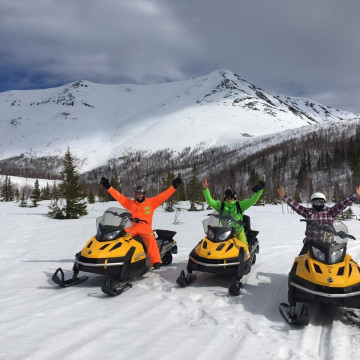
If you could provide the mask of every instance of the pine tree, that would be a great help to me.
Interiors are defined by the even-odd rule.
[[[39,202],[41,198],[41,193],[40,191],[38,179],[36,179],[33,191],[32,192],[31,198],[32,200],[32,207],[37,207]]]
[[[178,188],[177,190],[173,195],[176,201],[186,201],[186,195],[185,188],[184,184],[181,184]],[[179,173],[178,172],[177,177],[182,178],[181,173]]]
[[[10,177],[9,178],[6,174],[5,180],[3,184],[1,192],[2,200],[7,202],[9,201],[13,201],[14,197],[14,192]]]
[[[190,206],[189,211],[196,211],[198,210],[196,206],[197,205],[203,205],[203,195],[201,189],[201,184],[198,179],[197,170],[196,165],[194,164],[192,172],[190,181],[186,188],[187,196],[187,198],[190,202]]]
[[[300,196],[299,191],[300,190],[296,189],[294,197],[294,200],[299,203],[302,203],[302,200]]]
[[[15,201],[19,201],[20,199],[20,192],[18,188],[16,188],[14,193],[14,197]]]
[[[80,175],[76,169],[73,158],[68,147],[68,149],[63,160],[64,169],[60,174],[61,182],[59,185],[58,191],[61,198],[65,199],[65,203],[62,207],[58,205],[57,201],[53,202],[49,207],[51,211],[48,213],[56,218],[74,219],[87,214],[84,190],[80,182]]]
[[[40,199],[43,200],[50,200],[51,198],[51,190],[48,182],[46,186],[47,187],[42,188],[41,190],[41,194]]]
[[[57,182],[54,182],[52,187],[51,190],[51,198],[52,200],[56,200],[56,202],[59,198],[59,192],[58,187],[56,183]]]
[[[334,186],[333,195],[333,202],[337,203],[343,199],[344,198],[344,194],[340,187],[339,183],[336,181]]]
[[[249,170],[249,175],[248,186],[251,188],[257,184],[259,183],[260,178],[258,174],[253,167],[250,167]]]
[[[90,204],[94,204],[96,201],[95,196],[92,190],[89,190],[87,198],[88,199],[88,203]]]
[[[102,185],[99,185],[98,192],[98,198],[99,202],[108,202],[110,200],[109,196],[111,196],[107,191]]]
[[[173,212],[174,210],[174,208],[177,204],[177,202],[174,196],[176,193],[173,195],[165,201],[165,211],[169,212]],[[173,181],[175,177],[173,171],[169,171],[166,179],[163,184],[163,190],[165,190],[171,186]]]
[[[20,202],[19,206],[22,207],[27,207],[27,199],[25,197],[25,191],[23,190],[21,195]]]
[[[117,190],[121,193],[122,191],[120,184],[120,181],[118,176],[116,170],[115,170],[110,182],[110,184],[113,188]],[[106,201],[117,201],[104,189],[106,192]]]

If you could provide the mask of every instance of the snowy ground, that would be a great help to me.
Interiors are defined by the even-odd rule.
[[[134,281],[134,287],[119,297],[111,298],[101,293],[102,276],[91,275],[90,279],[76,287],[62,289],[52,283],[51,276],[58,267],[68,270],[65,275],[70,275],[74,256],[95,232],[95,218],[115,202],[89,205],[89,214],[78,220],[53,220],[46,217],[48,202],[42,202],[39,208],[21,208],[13,203],[0,203],[0,230],[2,235],[0,308],[0,358],[8,360],[19,359],[75,359],[158,359],[256,359],[340,359],[357,358],[360,350],[360,329],[352,325],[338,313],[324,313],[313,307],[310,322],[306,328],[293,328],[284,322],[278,310],[279,303],[287,300],[287,276],[294,258],[300,250],[305,226],[299,222],[300,217],[279,206],[252,207],[246,213],[251,216],[253,229],[259,230],[260,254],[240,297],[228,296],[229,280],[215,275],[198,273],[198,280],[189,288],[179,288],[175,280],[186,265],[189,252],[203,236],[202,221],[209,210],[195,213],[183,211],[180,216],[181,225],[173,225],[174,213],[166,213],[161,208],[155,213],[154,228],[175,230],[179,251],[170,266],[147,274],[141,279]],[[350,233],[359,239],[349,244],[349,252],[357,262],[360,258],[360,221],[346,221]],[[360,207],[353,206],[354,212],[360,216]]]

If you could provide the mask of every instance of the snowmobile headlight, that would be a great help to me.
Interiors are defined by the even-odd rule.
[[[121,230],[117,230],[112,232],[111,232],[107,234],[106,233],[104,237],[106,241],[107,239],[108,241],[113,240],[118,238],[121,232]]]
[[[215,233],[211,230],[208,231],[208,236],[207,236],[209,240],[213,240],[215,236]]]
[[[219,235],[219,240],[222,241],[227,240],[231,234],[231,231],[227,231]]]
[[[332,253],[331,252],[330,259],[330,263],[335,263],[339,261],[343,255],[344,251],[344,248],[343,248],[341,249],[340,249]]]
[[[325,254],[317,248],[313,246],[312,247],[312,251],[315,257],[316,258],[321,261],[324,261],[325,259]]]

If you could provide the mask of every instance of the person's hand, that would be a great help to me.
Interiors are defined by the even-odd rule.
[[[285,196],[285,191],[283,187],[284,186],[280,186],[278,190],[278,192],[281,198]]]
[[[261,190],[265,188],[265,182],[261,180],[260,180],[258,184],[253,187],[252,190],[255,194],[256,193]]]
[[[178,177],[174,179],[172,183],[173,186],[176,190],[182,183],[182,181],[180,177]]]
[[[209,183],[206,177],[205,176],[202,180],[202,188],[204,189],[208,188],[209,184]]]
[[[107,179],[108,178],[102,177],[100,182],[106,189],[107,190],[111,187],[110,184],[109,180]]]
[[[360,196],[360,187],[359,185],[356,189],[356,193],[359,198]]]

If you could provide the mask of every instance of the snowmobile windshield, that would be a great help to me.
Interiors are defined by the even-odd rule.
[[[124,229],[130,226],[131,226],[131,215],[127,210],[113,207],[106,210],[105,210],[104,214],[96,219],[96,225],[97,231],[99,226],[99,225],[115,227],[120,229]]]
[[[205,234],[207,235],[208,233],[209,226],[213,228],[225,228],[222,230],[226,231],[228,230],[231,231],[233,227],[235,227],[237,220],[236,220],[229,216],[220,216],[218,212],[214,212],[210,214],[209,214],[207,219],[203,220],[203,222],[202,222]]]
[[[322,235],[318,238],[316,242],[323,243],[328,243],[333,245],[346,244],[348,241],[348,230],[346,226],[343,222],[337,220],[330,224],[322,224],[321,226],[321,230],[323,230],[319,233]]]

